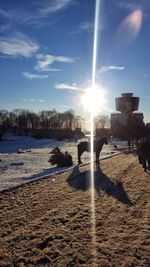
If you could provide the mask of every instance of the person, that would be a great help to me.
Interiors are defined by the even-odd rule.
[[[148,168],[150,168],[150,140],[149,138],[145,138],[141,140],[140,139],[138,152],[139,158],[139,163],[142,164],[143,167],[145,172],[146,172],[147,168],[147,162],[148,164]]]
[[[131,140],[129,138],[128,142],[128,146],[130,152],[131,150]]]
[[[142,149],[141,148],[144,141],[144,138],[141,138],[138,142],[137,147],[138,159],[140,164],[142,164]]]

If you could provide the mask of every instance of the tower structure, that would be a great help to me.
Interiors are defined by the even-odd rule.
[[[118,127],[124,126],[127,125],[128,122],[130,118],[135,122],[138,122],[138,124],[143,124],[143,113],[133,113],[138,110],[139,106],[139,97],[135,97],[134,98],[133,93],[123,93],[120,95],[122,96],[115,99],[116,109],[116,111],[120,111],[119,112],[111,114],[111,128],[113,132],[117,131]]]
[[[139,97],[133,97],[133,93],[122,93],[121,97],[116,98],[115,100],[116,106],[116,110],[121,112],[122,113],[131,113],[138,110],[139,104]]]

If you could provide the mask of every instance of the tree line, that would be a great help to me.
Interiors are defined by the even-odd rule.
[[[37,113],[28,110],[22,109],[16,109],[12,111],[4,110],[0,110],[0,129],[1,135],[5,132],[9,130],[11,130],[15,131],[19,133],[25,133],[31,132],[37,130],[45,130],[58,131],[66,129],[69,131],[73,131],[74,129],[82,127],[81,126],[81,117],[76,115],[74,111],[73,110],[69,110],[64,112],[57,112],[55,109],[51,110],[43,110]]]
[[[1,109],[3,110],[0,110],[0,125],[3,130],[16,129],[24,130],[29,129],[48,129],[57,130],[66,129],[73,130],[77,128],[81,128],[81,126],[83,119],[81,116],[76,115],[74,110],[68,110],[62,113],[61,112],[57,112],[55,109],[51,110],[44,110],[37,113],[33,112],[29,110],[21,109],[14,109],[13,111],[9,111],[5,109]],[[102,115],[101,116],[97,116],[94,121],[96,129],[97,128],[109,128],[110,126],[110,120],[108,116]]]

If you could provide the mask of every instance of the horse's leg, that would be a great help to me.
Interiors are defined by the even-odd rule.
[[[146,171],[146,158],[147,157],[143,156],[143,166],[145,173]]]
[[[142,157],[140,152],[138,158],[140,164],[142,164]]]
[[[100,150],[96,151],[96,163],[100,163],[99,162],[100,151],[98,151]]]
[[[147,160],[148,162],[148,168],[150,168],[150,156],[149,155]]]
[[[83,152],[80,151],[78,147],[78,164],[82,164],[81,157],[81,156]]]

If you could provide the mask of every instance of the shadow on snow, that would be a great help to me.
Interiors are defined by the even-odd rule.
[[[38,173],[36,173],[28,177],[23,177],[19,178],[22,179],[24,181],[30,181],[42,178],[45,176],[52,175],[66,170],[68,167],[58,167],[60,168],[56,167],[51,167],[53,168],[49,168],[45,169]]]

